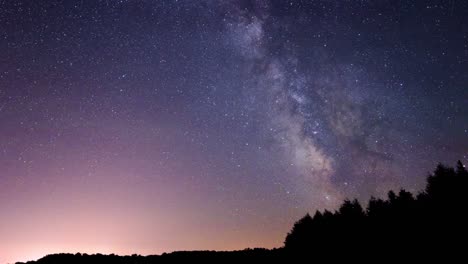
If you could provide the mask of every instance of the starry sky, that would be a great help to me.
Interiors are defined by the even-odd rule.
[[[462,0],[424,1],[381,0],[373,1],[294,0],[290,1],[222,0],[153,0],[1,0],[0,5],[0,238],[0,262],[24,261],[59,252],[146,254],[198,249],[229,250],[250,247],[279,247],[294,222],[306,213],[319,209],[335,209],[344,198],[367,199],[371,196],[384,196],[388,190],[403,188],[415,192],[423,188],[425,178],[438,162],[452,164],[459,159],[466,163],[468,159],[468,2]]]

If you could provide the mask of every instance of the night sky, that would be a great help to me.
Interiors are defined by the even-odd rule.
[[[233,1],[67,0],[2,0],[0,8],[0,263],[36,259],[50,253],[69,252],[132,254],[154,254],[178,250],[206,249],[229,250],[250,247],[280,247],[293,223],[305,214],[320,209],[335,209],[344,198],[357,198],[364,201],[371,196],[384,196],[388,190],[403,188],[415,192],[421,189],[429,172],[440,162],[452,165],[459,159],[466,163],[468,158],[468,2],[463,0],[425,1],[324,1]]]

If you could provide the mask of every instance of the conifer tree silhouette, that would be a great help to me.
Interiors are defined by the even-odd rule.
[[[468,219],[466,209],[468,205],[467,185],[468,181],[468,173],[464,165],[459,160],[455,169],[439,164],[432,174],[428,176],[425,189],[415,196],[402,188],[398,193],[389,190],[386,201],[380,198],[371,197],[365,210],[361,206],[357,200],[345,200],[336,212],[325,211],[324,213],[317,212],[313,219],[308,215],[297,223],[287,236],[284,244],[286,252],[305,253],[314,250],[320,252],[328,252],[327,244],[316,241],[333,241],[335,251],[345,252],[351,255],[362,247],[371,249],[375,252],[383,252],[392,249],[393,254],[402,254],[402,252],[418,252],[416,248],[422,248],[436,252],[441,252],[445,249],[454,249],[461,246],[454,241],[466,238],[468,226]]]

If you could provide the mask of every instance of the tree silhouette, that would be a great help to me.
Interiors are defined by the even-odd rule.
[[[387,200],[371,197],[365,211],[357,200],[345,200],[338,210],[333,212],[316,213],[313,219],[309,217],[301,219],[299,228],[294,227],[287,236],[284,244],[286,252],[298,254],[307,254],[312,251],[325,253],[330,251],[326,243],[320,242],[333,240],[333,252],[338,251],[353,256],[363,248],[384,254],[393,254],[414,253],[423,248],[425,253],[421,251],[421,256],[426,255],[432,250],[436,252],[446,252],[460,247],[456,239],[466,239],[468,221],[466,209],[468,204],[467,186],[468,180],[468,173],[464,165],[459,160],[455,169],[439,164],[432,174],[428,176],[426,188],[415,197],[412,193],[402,189],[397,193],[389,190]]]

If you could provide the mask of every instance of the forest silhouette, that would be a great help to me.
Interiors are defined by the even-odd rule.
[[[421,261],[443,256],[446,261],[448,257],[466,259],[467,229],[468,221],[467,210],[468,192],[467,194],[468,172],[459,160],[455,168],[449,167],[439,164],[433,173],[428,176],[425,189],[415,195],[403,189],[397,192],[389,191],[386,199],[371,198],[365,208],[356,200],[345,200],[338,210],[333,212],[326,210],[322,212],[318,211],[312,216],[308,214],[294,224],[293,228],[287,235],[283,247],[274,249],[247,249],[236,251],[186,251],[167,253],[160,255],[143,256],[137,255],[125,256],[94,254],[52,254],[38,260],[26,262],[39,264],[76,263],[158,263],[191,262],[237,262],[241,261],[256,262],[287,262],[297,260],[312,262],[320,260],[373,260],[379,263],[390,259],[401,261],[410,257]]]

